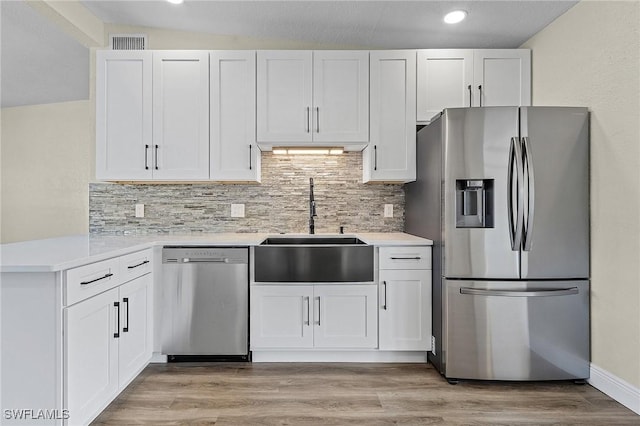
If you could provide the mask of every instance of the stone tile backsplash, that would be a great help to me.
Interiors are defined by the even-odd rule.
[[[317,233],[337,233],[340,226],[345,226],[345,232],[385,232],[402,231],[404,223],[404,192],[401,184],[362,184],[362,155],[358,151],[336,156],[279,156],[265,151],[262,155],[262,183],[234,184],[208,183],[186,184],[129,184],[91,183],[89,189],[89,233],[120,234],[124,233],[141,234],[211,232],[230,232],[307,233],[309,213],[309,178],[313,176],[317,215],[315,223]],[[245,218],[230,218],[231,203],[245,204]],[[394,218],[383,218],[384,204],[394,204]],[[145,218],[135,218],[135,203],[145,204]]]

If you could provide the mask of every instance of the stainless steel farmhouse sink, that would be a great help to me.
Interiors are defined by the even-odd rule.
[[[355,237],[343,236],[278,236],[265,239],[260,245],[253,248],[253,281],[258,282],[301,283],[305,282],[344,283],[374,282],[374,247],[367,244]]]
[[[265,239],[260,245],[366,245],[363,241],[355,237],[331,236],[285,236],[283,237],[270,237]]]

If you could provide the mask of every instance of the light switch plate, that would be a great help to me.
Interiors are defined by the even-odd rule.
[[[245,217],[245,205],[243,204],[231,204],[231,217],[236,217],[241,218]]]
[[[135,204],[135,217],[138,218],[144,218],[145,214],[145,205],[143,204]]]
[[[384,207],[384,217],[387,218],[392,218],[393,216],[393,204],[385,204]]]

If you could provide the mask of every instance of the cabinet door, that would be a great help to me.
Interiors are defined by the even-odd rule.
[[[152,326],[152,274],[146,274],[125,284],[120,287],[120,316],[119,365],[119,387],[123,388],[146,366],[152,355],[152,345],[151,340]]]
[[[256,74],[255,51],[215,51],[210,53],[210,176],[211,180],[260,182],[260,152],[256,145]]]
[[[136,51],[97,51],[96,56],[96,178],[101,180],[138,179],[151,179],[152,111],[152,52]]]
[[[312,88],[312,51],[257,51],[257,142],[276,142],[280,143],[293,142],[298,143],[312,141],[311,126]]]
[[[474,51],[474,80],[473,87],[474,93],[473,106],[531,106],[531,76],[530,49],[483,49]]]
[[[65,327],[64,368],[66,377],[64,393],[65,405],[71,415],[74,424],[86,424],[106,406],[118,392],[118,338],[113,334],[118,332],[118,312],[122,306],[114,306],[118,301],[118,289],[115,288],[88,299],[65,309],[64,314]]]
[[[153,58],[153,178],[163,180],[178,180],[209,179],[209,78],[208,53],[196,51],[153,51]]]
[[[314,142],[368,142],[369,136],[369,51],[314,51],[313,56],[313,138]]]
[[[379,274],[380,290],[380,350],[407,350],[426,351],[431,349],[431,270],[381,270]]]
[[[471,92],[473,81],[473,65],[474,57],[473,50],[461,49],[427,49],[418,51],[417,58],[417,121],[428,122],[445,108],[460,107],[468,107],[472,105]]]
[[[283,285],[279,286],[251,286],[250,346],[252,350],[264,348],[311,348],[313,344],[313,331],[311,325],[313,314],[312,300],[313,296],[313,286]]]
[[[324,348],[376,348],[378,343],[377,302],[377,285],[339,285],[314,285],[313,315],[314,327],[314,346]]]
[[[391,181],[408,182],[416,179],[416,91],[415,83],[416,77],[415,51],[371,51],[371,102],[370,106],[371,116],[371,141],[363,152],[363,181]]]

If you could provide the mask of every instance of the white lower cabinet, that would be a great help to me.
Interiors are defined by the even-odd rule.
[[[380,350],[409,351],[427,351],[431,349],[432,315],[431,302],[432,298],[431,257],[431,248],[423,246],[407,247],[380,247],[379,252],[379,289],[380,293],[379,314],[379,344]]]
[[[251,349],[302,348],[377,348],[377,286],[372,284],[300,285],[256,285],[251,287]]]
[[[64,405],[68,410],[69,415],[68,424],[87,424],[109,404],[117,394],[125,388],[149,362],[152,352],[152,275],[147,273],[126,283],[79,302],[64,309]]]

